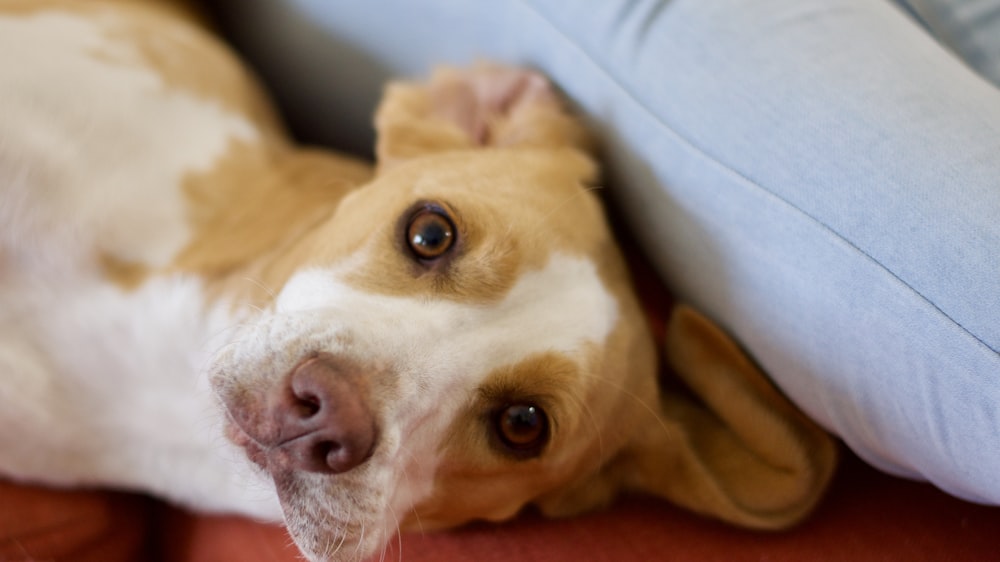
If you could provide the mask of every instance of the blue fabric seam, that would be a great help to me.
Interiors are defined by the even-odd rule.
[[[744,174],[713,157],[709,152],[682,135],[667,123],[654,111],[629,91],[615,75],[601,64],[597,60],[590,52],[574,40],[548,17],[525,0],[519,0],[520,4],[551,28],[556,33],[569,45],[583,55],[607,80],[611,82],[646,115],[682,145],[709,161],[740,181],[790,208],[863,256],[936,311],[940,315],[988,350],[1000,357],[1000,352],[949,315],[935,303],[866,251],[827,224],[781,196],[754,181]]]

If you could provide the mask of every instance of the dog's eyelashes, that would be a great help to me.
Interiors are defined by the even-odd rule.
[[[456,230],[454,224],[445,210],[431,206],[419,209],[410,219],[406,230],[407,244],[416,257],[422,260],[434,260],[446,255],[454,245],[456,236]]]
[[[501,409],[495,416],[494,423],[496,434],[503,446],[512,454],[519,458],[528,458],[538,456],[549,439],[549,423],[547,415],[542,408],[532,404],[513,404]]]

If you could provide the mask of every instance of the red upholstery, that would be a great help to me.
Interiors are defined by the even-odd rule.
[[[140,560],[148,558],[150,544],[148,540],[157,503],[141,496],[95,491],[59,491],[30,486],[21,486],[0,481],[0,562],[62,560],[78,562],[112,562],[120,560]]]

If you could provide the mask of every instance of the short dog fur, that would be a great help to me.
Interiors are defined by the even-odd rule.
[[[690,308],[678,307],[670,318],[665,356],[690,393],[658,389],[655,348],[598,201],[589,189],[598,179],[585,134],[541,76],[528,71],[492,66],[438,72],[427,84],[390,84],[377,115],[377,166],[295,144],[284,131],[260,86],[195,13],[183,6],[151,1],[3,0],[0,17],[0,472],[12,478],[64,486],[104,486],[144,491],[196,509],[233,512],[282,521],[310,560],[361,558],[379,550],[398,529],[448,527],[475,519],[504,520],[530,504],[556,517],[604,506],[623,490],[649,493],[738,525],[772,530],[796,523],[814,506],[830,477],[837,456],[831,440],[790,405],[722,332]]]

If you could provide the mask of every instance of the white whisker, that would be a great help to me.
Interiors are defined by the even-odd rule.
[[[644,400],[617,382],[610,380],[605,377],[591,374],[589,378],[613,387],[617,390],[621,392],[623,396],[632,400],[642,406],[643,410],[652,416],[662,428],[665,433],[674,437],[674,430],[669,427],[665,422],[660,412],[652,407]]]
[[[277,296],[275,291],[259,280],[248,276],[241,277],[243,280],[251,283],[265,291],[266,294],[273,299]]]
[[[558,203],[539,219],[539,223],[545,222],[550,217],[571,202],[580,197],[585,195],[585,194],[597,191],[604,188],[602,186],[592,185],[575,191],[575,192]]]

